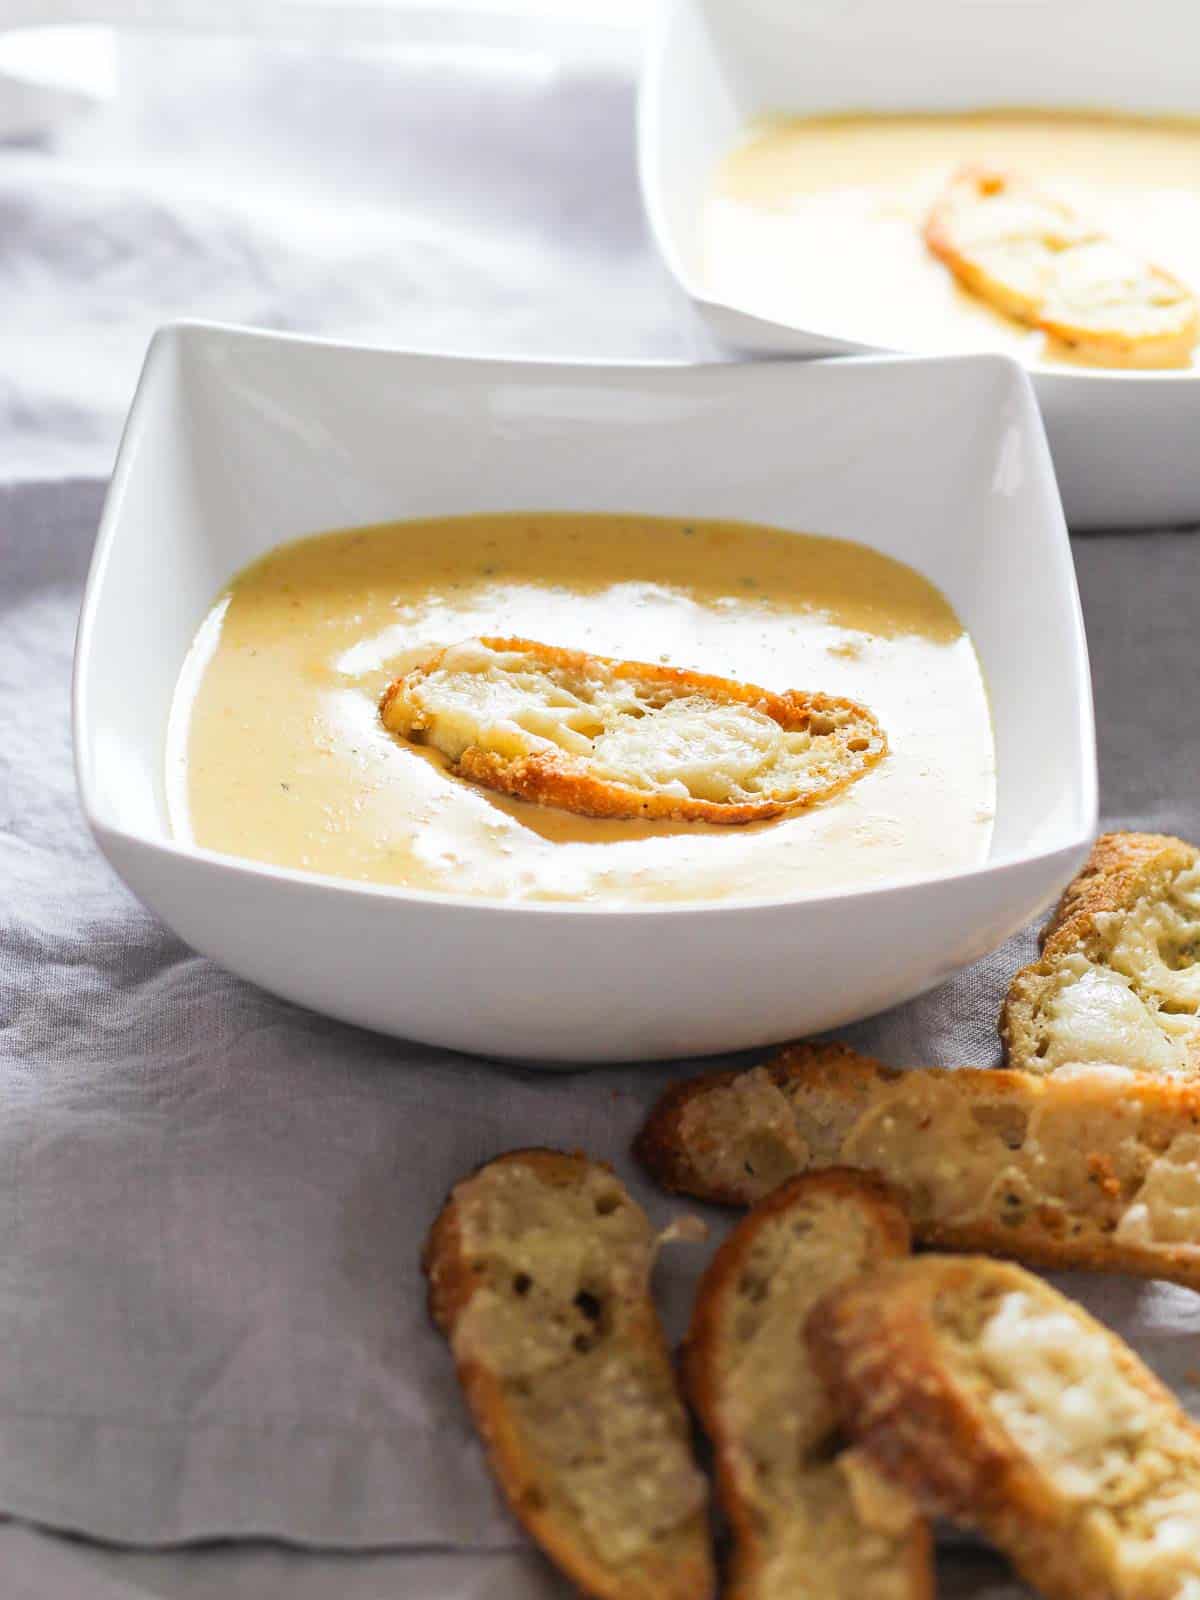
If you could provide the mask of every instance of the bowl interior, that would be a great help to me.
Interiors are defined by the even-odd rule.
[[[92,822],[129,836],[170,845],[163,782],[165,729],[177,674],[199,623],[233,572],[278,543],[314,531],[414,516],[512,509],[633,511],[681,517],[730,517],[859,540],[913,565],[943,589],[975,637],[991,693],[999,764],[994,861],[1049,852],[1087,837],[1094,821],[1094,761],[1087,661],[1069,548],[1040,422],[1026,375],[996,356],[706,367],[559,366],[415,356],[228,330],[184,327],[158,335],[149,356],[103,519],[80,626],[76,668],[76,747],[82,794]]]
[[[699,219],[713,169],[751,122],[768,115],[865,111],[952,111],[1001,105],[1118,110],[1151,114],[1196,115],[1200,110],[1193,65],[1200,42],[1200,10],[1188,0],[1015,0],[913,0],[901,6],[890,0],[810,0],[671,0],[662,11],[646,57],[640,101],[639,160],[644,199],[660,251],[688,293],[715,313],[717,329],[743,347],[827,353],[865,348],[847,329],[787,326],[753,316],[753,307],[716,307],[706,300],[699,259]],[[1200,378],[1200,371],[1118,374],[1123,381],[1188,381]],[[1080,382],[1112,381],[1112,373],[1068,373]]]

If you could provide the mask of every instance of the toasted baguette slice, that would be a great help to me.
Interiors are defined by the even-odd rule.
[[[816,1308],[808,1325],[810,1348],[848,1430],[880,1468],[906,1482],[927,1507],[983,1531],[1040,1593],[1054,1600],[1193,1600],[1200,1591],[1200,1431],[1125,1344],[1048,1284],[1013,1265],[984,1259],[928,1257],[883,1268],[878,1275],[840,1288]]]
[[[1064,203],[1019,176],[988,167],[965,167],[955,174],[929,214],[923,233],[928,247],[969,290],[1008,316],[1042,331],[1077,360],[1104,366],[1138,368],[1187,365],[1200,330],[1200,313],[1194,293],[1176,278],[1112,241]]]
[[[1167,836],[1117,832],[1099,838],[1084,869],[1068,888],[1042,938],[1041,958],[1015,975],[1001,1013],[1000,1030],[1010,1067],[1045,1074],[1078,1063],[1101,1062],[1159,1075],[1200,1078],[1200,850],[1182,840]]]
[[[513,1510],[548,1555],[583,1591],[602,1600],[709,1600],[715,1583],[707,1514],[707,1484],[692,1459],[689,1430],[668,1351],[648,1289],[655,1242],[648,1220],[609,1168],[581,1156],[534,1149],[511,1152],[457,1185],[431,1230],[424,1257],[432,1314],[451,1344],[458,1375],[501,1488]]]
[[[738,1074],[715,1074],[676,1085],[657,1103],[636,1143],[637,1156],[666,1187],[720,1203],[749,1206],[794,1173],[840,1166],[877,1173],[904,1196],[915,1236],[924,1244],[955,1250],[982,1250],[1052,1267],[1078,1267],[1169,1279],[1200,1288],[1200,1084],[1158,1080],[1102,1068],[1080,1068],[1043,1078],[1007,1070],[972,1069],[895,1071],[838,1044],[791,1046],[763,1065]]]
[[[482,638],[450,646],[390,685],[381,701],[382,720],[390,731],[437,748],[464,779],[538,803],[597,817],[655,818],[742,825],[827,800],[867,772],[886,752],[886,738],[869,711],[853,701],[793,691],[778,694],[736,681],[646,663],[618,660],[516,638]]]
[[[832,1171],[793,1178],[752,1210],[720,1247],[701,1282],[685,1349],[685,1374],[692,1403],[713,1443],[720,1494],[736,1538],[726,1600],[930,1600],[932,1593],[930,1532],[907,1495],[878,1478],[856,1453],[833,1448],[834,1411],[813,1368],[802,1336],[807,1316],[818,1300],[835,1286],[909,1251],[908,1226],[901,1209],[874,1180]]]

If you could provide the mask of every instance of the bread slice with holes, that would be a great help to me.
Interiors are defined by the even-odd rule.
[[[1043,936],[1041,957],[1013,977],[999,1024],[1009,1066],[1045,1074],[1082,1063],[1098,1062],[1162,1076],[1200,1079],[1200,850],[1173,836],[1114,832],[1098,839],[1084,868],[1068,888]]]
[[[1200,1431],[1127,1346],[1068,1298],[1015,1265],[984,1259],[927,1257],[883,1268],[876,1276],[837,1289],[816,1308],[808,1324],[810,1350],[848,1430],[878,1467],[906,1483],[930,1511],[948,1515],[990,1537],[1038,1592],[1052,1600],[1193,1600],[1200,1591]]]
[[[715,1585],[707,1512],[707,1485],[692,1457],[689,1427],[648,1285],[656,1244],[649,1221],[610,1169],[584,1157],[531,1148],[502,1155],[457,1185],[431,1230],[424,1256],[432,1315],[451,1345],[457,1372],[496,1477],[514,1512],[550,1558],[586,1593],[602,1600],[709,1600]]]
[[[1022,176],[986,166],[968,166],[955,173],[930,212],[923,231],[927,245],[968,290],[1009,317],[1040,330],[1071,359],[1108,367],[1149,368],[1187,365],[1200,331],[1200,312],[1194,292],[1174,276],[1108,237],[1064,202]]]
[[[713,1444],[719,1492],[735,1537],[731,1569],[724,1591],[728,1600],[932,1600],[931,1533],[907,1494],[881,1478],[859,1454],[836,1443],[834,1410],[810,1362],[803,1327],[816,1301],[840,1284],[908,1253],[909,1235],[904,1213],[881,1185],[858,1175],[833,1171],[794,1178],[756,1206],[720,1246],[701,1282],[685,1347],[685,1372],[690,1398]]]
[[[381,701],[381,719],[391,732],[438,749],[457,777],[540,804],[597,817],[663,819],[737,825],[764,820],[827,800],[868,772],[886,753],[886,738],[868,709],[850,700],[790,690],[780,694],[732,680],[641,662],[613,659],[518,638],[486,637],[449,646],[389,686]]]
[[[711,1074],[676,1085],[655,1105],[635,1145],[639,1159],[665,1187],[718,1203],[750,1206],[795,1173],[838,1166],[876,1173],[903,1195],[915,1236],[923,1244],[954,1250],[982,1250],[1051,1267],[1077,1267],[1168,1279],[1200,1288],[1200,1085],[1094,1067],[1066,1069],[1047,1077],[1005,1070],[893,1070],[842,1045],[790,1046],[763,1065],[738,1073]]]

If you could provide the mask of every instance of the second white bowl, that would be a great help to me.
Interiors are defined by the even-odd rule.
[[[740,352],[816,356],[865,350],[845,329],[780,323],[758,313],[754,305],[721,304],[706,291],[699,263],[699,225],[705,195],[716,165],[755,120],[773,114],[962,109],[1000,105],[1105,108],[1151,114],[1196,115],[1195,59],[1200,43],[1200,9],[1187,0],[1029,0],[965,5],[962,0],[855,0],[805,0],[664,0],[646,52],[639,98],[639,168],[643,199],[657,245],[669,269],[719,338]],[[1137,372],[1038,367],[1033,375],[1071,528],[1166,525],[1200,518],[1200,477],[1194,460],[1200,429],[1200,370]]]

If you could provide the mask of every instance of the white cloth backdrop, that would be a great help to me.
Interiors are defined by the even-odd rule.
[[[632,68],[621,62],[620,33],[450,14],[423,18],[419,42],[335,52],[290,47],[259,48],[194,34],[123,35],[110,62],[111,41],[89,29],[85,50],[117,95],[68,119],[46,137],[0,144],[0,473],[10,477],[107,472],[147,338],[165,319],[202,317],[444,351],[689,359],[704,347],[645,241],[634,172]]]
[[[624,1149],[667,1068],[547,1077],[382,1041],[269,999],[191,955],[134,904],[94,854],[77,814],[70,771],[67,687],[74,614],[114,442],[149,331],[170,316],[218,317],[426,348],[562,355],[696,357],[709,349],[647,247],[633,176],[631,53],[591,28],[489,22],[422,30],[420,43],[341,54],[185,37],[128,37],[111,58],[118,95],[48,129],[0,142],[0,983],[0,1502],[0,1527],[0,1594],[26,1600],[246,1597],[554,1597],[564,1592],[497,1506],[455,1392],[444,1351],[424,1319],[416,1258],[421,1233],[448,1182],[481,1158],[532,1136],[614,1158],[659,1220],[678,1210],[635,1177]],[[1184,533],[1081,540],[1076,548],[1096,668],[1106,820],[1200,834],[1195,788],[1200,712],[1195,696],[1153,697],[1148,682],[1190,683],[1200,542]],[[856,1031],[858,1041],[900,1063],[994,1059],[994,1012],[1008,974],[1032,946],[1030,935],[933,996]],[[1160,1285],[1078,1284],[1179,1385],[1193,1384],[1200,1299]],[[989,1558],[954,1549],[944,1557],[944,1593],[998,1600],[1020,1593]],[[703,1251],[674,1250],[660,1279],[676,1333]],[[204,1540],[186,1551],[116,1548]]]

